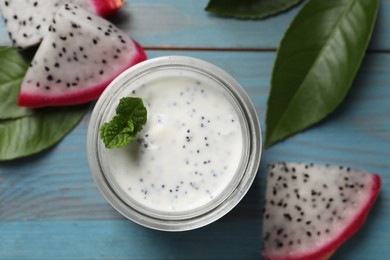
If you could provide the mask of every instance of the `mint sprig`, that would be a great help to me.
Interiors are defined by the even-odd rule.
[[[100,128],[100,137],[107,148],[117,148],[125,146],[135,139],[137,133],[141,131],[147,119],[147,111],[145,107],[141,98],[133,97],[123,97],[120,101],[118,106],[116,110],[116,115],[112,118],[110,122],[104,123]]]

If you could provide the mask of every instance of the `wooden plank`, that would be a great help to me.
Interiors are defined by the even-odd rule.
[[[213,48],[255,48],[260,49],[277,48],[284,32],[299,9],[302,5],[282,15],[259,21],[250,20],[246,21],[220,18],[205,12],[204,8],[207,4],[208,0],[188,0],[184,1],[168,0],[155,1],[151,0],[130,0],[113,20],[116,24],[144,46],[148,48],[153,47],[170,47]],[[390,50],[390,28],[386,25],[390,24],[390,0],[382,0],[377,25],[370,48],[372,50]],[[0,25],[0,46],[9,44],[8,35],[1,20]]]
[[[0,163],[0,242],[0,259],[156,259],[255,259],[259,257],[261,235],[261,215],[266,165],[273,161],[293,161],[327,163],[363,168],[381,174],[383,185],[381,194],[364,228],[335,255],[335,259],[381,259],[390,253],[388,233],[390,229],[389,215],[390,211],[390,119],[390,90],[389,86],[390,54],[368,54],[350,93],[342,106],[329,118],[315,127],[274,146],[264,152],[258,176],[246,197],[233,211],[219,221],[199,230],[181,233],[167,233],[148,230],[123,219],[103,198],[90,178],[86,155],[86,131],[89,119],[89,115],[58,145],[46,152],[29,158],[12,162]],[[246,52],[204,52],[148,51],[149,57],[168,55],[188,55],[204,59],[217,65],[229,72],[242,84],[255,105],[265,131],[264,123],[270,76],[276,53]]]

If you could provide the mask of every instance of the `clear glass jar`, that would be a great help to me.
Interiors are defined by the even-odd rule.
[[[125,217],[143,226],[163,231],[183,231],[201,227],[215,221],[230,211],[243,197],[250,187],[256,175],[260,163],[262,144],[260,125],[254,106],[238,82],[223,70],[205,61],[185,56],[168,56],[148,60],[130,68],[117,77],[106,89],[97,102],[93,111],[88,130],[87,144],[89,165],[92,176],[102,194],[113,207]],[[139,96],[143,98],[148,111],[148,122],[135,142],[127,148],[107,149],[99,138],[99,127],[114,116],[119,100],[126,96]],[[202,115],[197,112],[204,110]]]

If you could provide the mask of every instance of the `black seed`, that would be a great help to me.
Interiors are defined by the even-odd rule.
[[[92,19],[89,15],[87,18],[88,20],[92,20]]]
[[[306,232],[307,236],[311,237],[311,233],[312,232],[308,231]]]
[[[17,15],[14,15],[13,17],[16,21],[18,19]]]
[[[276,247],[278,248],[282,248],[284,244],[280,241],[278,240],[274,241],[276,242]]]
[[[103,59],[102,62],[104,64],[106,64],[106,60]]]
[[[53,80],[53,76],[52,75],[48,75],[47,78],[48,81],[52,81]]]
[[[54,64],[54,67],[58,68],[59,67],[59,63],[58,62]]]
[[[49,86],[45,86],[45,89],[48,90],[51,88]]]
[[[302,210],[300,206],[296,205],[295,208],[299,211],[301,211]]]
[[[287,220],[291,221],[292,219],[291,215],[287,213],[284,213],[283,215]]]
[[[46,66],[44,67],[47,72],[51,70]]]
[[[310,225],[311,223],[311,221],[306,221],[305,223],[306,225]]]
[[[103,75],[104,71],[102,70],[100,70],[99,73],[101,75]]]
[[[60,39],[64,41],[68,38],[65,36],[59,36]]]
[[[283,233],[284,229],[282,228],[281,228],[277,230],[277,235],[279,235]]]

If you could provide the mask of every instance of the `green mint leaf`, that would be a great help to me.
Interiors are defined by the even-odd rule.
[[[291,8],[303,0],[210,0],[205,10],[211,13],[218,15],[232,18],[243,19],[262,19],[279,13]]]
[[[117,105],[116,114],[111,121],[103,124],[100,128],[100,137],[104,143],[107,148],[117,148],[125,146],[135,139],[137,133],[141,131],[143,126],[146,122],[147,118],[147,111],[145,107],[141,98],[129,97],[125,97],[120,100],[118,107]]]
[[[379,0],[311,0],[303,7],[294,19],[284,36],[279,47],[272,75],[270,92],[266,117],[266,147],[317,123],[333,111],[342,102],[351,86],[362,61],[374,27],[379,5]]]

